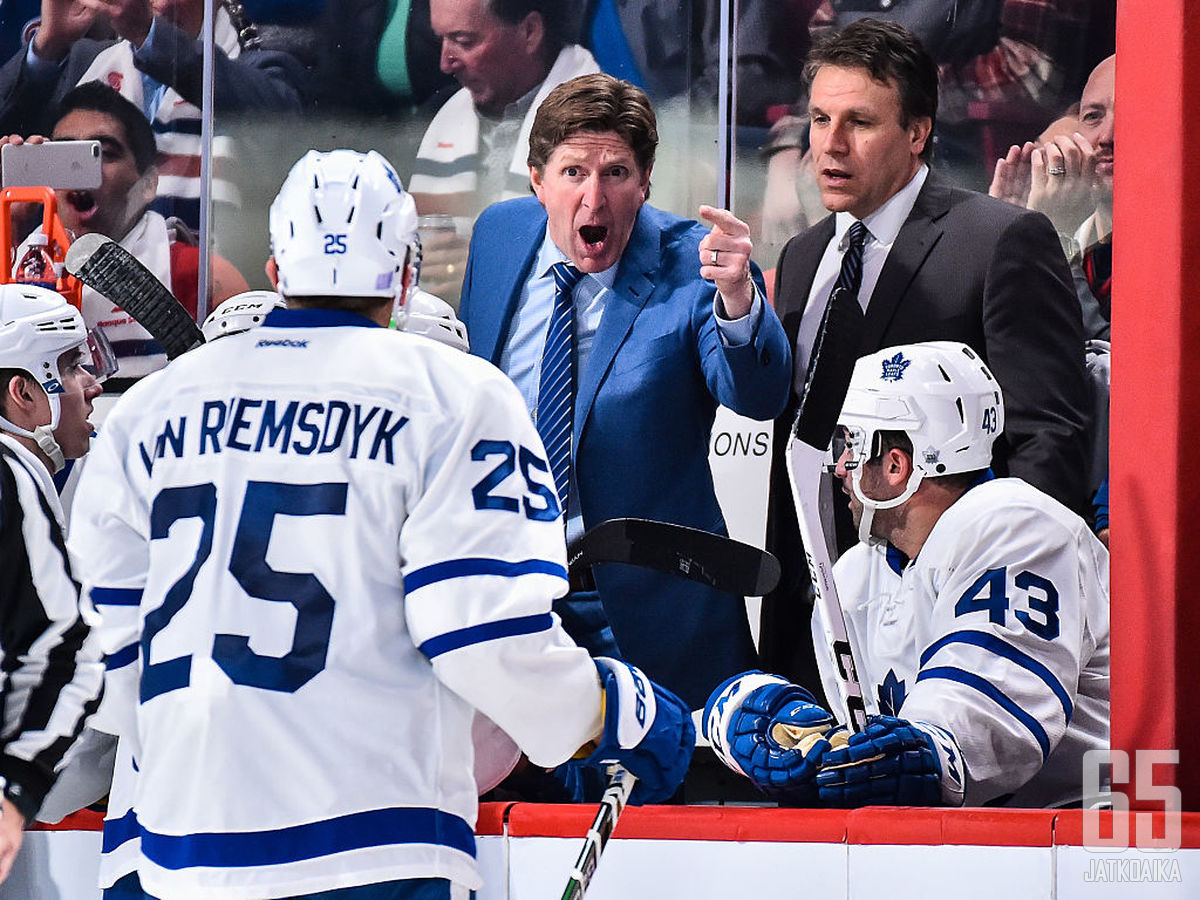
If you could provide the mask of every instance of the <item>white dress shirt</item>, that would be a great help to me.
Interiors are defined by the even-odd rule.
[[[908,218],[929,172],[924,163],[909,182],[875,211],[862,219],[869,233],[864,245],[862,278],[858,296],[861,306],[866,310],[886,259],[903,225]],[[837,212],[835,216],[835,231],[817,268],[801,322],[794,354],[794,378],[797,391],[802,388],[815,338],[826,303],[840,272],[842,258],[848,246],[848,232],[855,219],[849,212]]]

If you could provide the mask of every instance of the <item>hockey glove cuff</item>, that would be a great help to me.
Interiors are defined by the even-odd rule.
[[[863,733],[851,735],[846,746],[828,751],[821,760],[816,783],[822,805],[849,808],[872,805],[933,806],[962,806],[966,781],[966,770],[962,755],[952,734],[938,726],[886,716],[871,716]]]
[[[597,747],[583,762],[584,766],[602,767],[607,763],[618,762],[639,779],[629,801],[635,805],[662,801],[674,794],[686,774],[695,743],[695,732],[689,708],[676,695],[651,681],[640,669],[615,659],[598,656],[595,660],[604,691],[604,729]]]
[[[746,776],[767,795],[784,802],[808,805],[816,801],[815,777],[819,760],[831,747],[829,736],[836,733],[834,717],[817,704],[808,691],[779,677],[758,672],[748,672],[725,681],[709,698],[702,721],[705,736],[728,767]]]

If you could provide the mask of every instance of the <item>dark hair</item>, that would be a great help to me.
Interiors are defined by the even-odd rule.
[[[576,77],[555,87],[538,108],[530,133],[527,164],[541,171],[557,147],[578,132],[614,132],[628,143],[644,175],[653,167],[658,139],[655,114],[647,94],[634,84],[601,73]]]
[[[865,69],[876,82],[894,84],[898,92],[901,110],[901,123],[905,128],[916,118],[929,117],[932,126],[936,124],[938,100],[938,67],[918,38],[908,30],[894,23],[865,17],[819,40],[810,49],[804,68],[805,81],[810,87],[818,70],[824,66]],[[921,159],[928,160],[932,152],[932,132],[921,153]]]
[[[892,449],[898,449],[912,458],[914,454],[914,445],[906,432],[895,430],[881,430],[875,433],[878,452],[873,455],[870,461],[877,462]],[[973,470],[973,471],[934,476],[926,476],[927,480],[935,480],[948,489],[964,492],[987,470]]]
[[[110,116],[121,124],[139,174],[144,174],[156,161],[158,152],[152,128],[142,111],[134,104],[105,83],[97,81],[90,81],[75,87],[62,98],[57,109],[56,124],[73,111],[80,110],[96,112]]]
[[[289,309],[316,309],[337,310],[351,313],[370,318],[384,305],[390,305],[394,302],[392,298],[380,297],[356,297],[328,295],[289,296],[285,299]]]
[[[566,42],[567,20],[571,5],[563,0],[487,0],[486,6],[491,15],[508,25],[515,25],[521,22],[532,12],[538,13],[542,19],[545,33],[543,48],[546,58],[546,66],[551,65]]]

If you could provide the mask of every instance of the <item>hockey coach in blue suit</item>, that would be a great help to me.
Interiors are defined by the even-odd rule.
[[[760,274],[751,266],[749,228],[725,209],[699,208],[711,229],[647,205],[657,139],[655,114],[644,92],[627,82],[600,74],[579,77],[557,87],[540,106],[530,133],[529,172],[535,196],[498,203],[481,214],[472,239],[460,310],[475,354],[491,360],[517,383],[542,436],[567,517],[568,539],[607,519],[632,516],[659,520],[726,534],[708,463],[708,442],[718,404],[761,421],[782,413],[788,392],[792,358],[781,324],[765,300]],[[609,564],[595,568],[598,595],[577,590],[555,608],[593,650],[617,651],[698,708],[714,686],[756,659],[743,599],[662,573]]]

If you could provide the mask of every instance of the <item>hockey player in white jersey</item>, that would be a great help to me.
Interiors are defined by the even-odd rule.
[[[642,802],[669,797],[684,774],[694,738],[685,706],[624,663],[592,659],[569,640],[550,612],[551,599],[567,588],[562,523],[539,440],[514,386],[491,365],[419,336],[384,330],[410,278],[416,213],[392,168],[377,153],[311,152],[292,169],[271,209],[271,236],[279,290],[290,308],[271,311],[260,328],[206,345],[177,359],[153,383],[136,385],[113,407],[75,500],[73,545],[85,567],[85,592],[109,660],[109,688],[127,696],[101,725],[134,742],[140,880],[147,896],[161,898],[451,898],[479,887],[472,834],[476,808],[470,730],[474,707],[489,715],[541,766],[557,765],[594,740],[591,764],[617,759],[638,776]]]
[[[22,840],[24,826],[33,820],[54,780],[57,766],[98,701],[104,674],[98,649],[79,613],[79,594],[63,541],[64,515],[51,477],[69,460],[85,455],[90,444],[92,403],[101,392],[100,380],[112,371],[112,351],[103,359],[104,339],[90,336],[79,313],[54,291],[26,285],[0,284],[0,622],[0,653],[4,674],[0,696],[0,807],[0,882],[6,879]]]
[[[832,719],[804,689],[772,676],[749,672],[719,687],[708,704],[704,731],[717,736],[726,762],[782,801],[837,806],[878,804],[1054,806],[1079,802],[1083,794],[1083,752],[1109,747],[1108,553],[1080,517],[1019,479],[991,477],[991,450],[1004,425],[1002,394],[986,365],[964,344],[933,342],[890,348],[858,360],[834,440],[837,471],[862,540],[836,563],[834,575],[869,714],[869,727],[840,748],[845,736],[829,730]],[[827,697],[839,697],[833,659],[818,621],[813,633]]]

